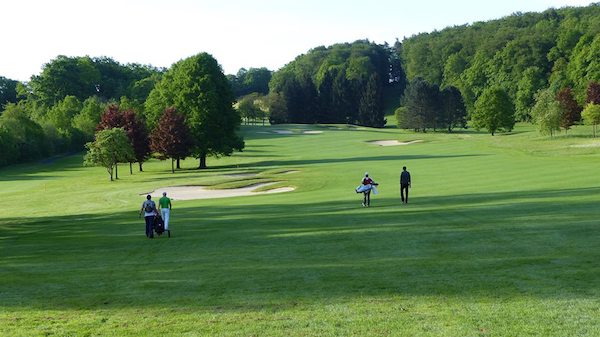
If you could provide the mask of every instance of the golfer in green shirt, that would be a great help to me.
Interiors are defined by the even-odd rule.
[[[159,199],[159,208],[164,222],[165,230],[169,230],[169,224],[170,210],[172,206],[171,201],[171,199],[166,196],[168,194],[165,192],[163,192],[163,196]]]

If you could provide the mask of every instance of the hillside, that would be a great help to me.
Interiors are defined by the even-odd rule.
[[[403,40],[400,55],[409,80],[421,77],[433,84],[458,87],[462,93],[468,108],[472,110],[474,101],[489,86],[500,86],[505,88],[513,98],[519,119],[527,121],[536,91],[549,87],[556,91],[566,87],[572,87],[580,104],[584,103],[587,87],[590,81],[600,81],[600,4],[594,4],[587,7],[552,9],[539,13],[518,13],[501,19],[447,28],[443,30],[420,34]]]

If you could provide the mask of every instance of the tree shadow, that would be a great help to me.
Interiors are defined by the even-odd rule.
[[[326,202],[297,203],[292,197],[271,205],[269,197],[247,197],[242,204],[182,203],[172,213],[173,238],[145,239],[143,220],[137,217],[137,211],[61,216],[7,218],[0,220],[0,306],[57,309],[153,307],[184,306],[206,310],[251,311],[261,307],[276,310],[301,300],[305,303],[348,299],[361,296],[479,296],[489,298],[521,296],[544,298],[586,298],[598,295],[600,270],[594,267],[599,258],[597,228],[599,187],[582,189],[538,190],[422,197],[412,197],[410,205],[400,205],[398,198],[373,198],[373,208],[360,207],[358,197],[351,195]]]
[[[34,179],[39,180],[49,180],[58,177],[55,175],[57,171],[75,171],[84,170],[82,153],[72,154],[59,156],[50,161],[45,162],[41,161],[38,165],[32,165],[35,163],[26,163],[14,165],[4,168],[2,168],[2,175],[0,175],[0,181],[11,181],[30,180]]]
[[[271,160],[261,161],[242,163],[243,164],[212,166],[216,169],[232,168],[261,167],[271,167],[276,166],[280,167],[287,166],[304,166],[325,164],[332,163],[368,162],[373,161],[388,161],[434,159],[444,159],[451,158],[472,157],[487,156],[487,154],[474,154],[452,155],[404,155],[386,156],[371,156],[336,158],[311,159],[289,160]]]

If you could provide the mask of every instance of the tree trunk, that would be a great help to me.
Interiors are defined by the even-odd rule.
[[[118,179],[118,163],[115,163],[115,167],[114,169],[115,175],[115,179]]]
[[[113,181],[113,171],[112,166],[108,168],[107,167],[107,172],[108,172],[110,177],[110,181]]]
[[[199,169],[205,169],[207,168],[206,163],[206,154],[201,154],[199,158]]]
[[[172,157],[171,162],[172,173],[174,174],[174,160]]]
[[[177,158],[176,167],[177,169],[181,169],[180,164],[180,158]]]
[[[128,163],[130,164],[130,175],[132,175],[132,162]]]
[[[139,162],[139,172],[143,172],[143,162]]]

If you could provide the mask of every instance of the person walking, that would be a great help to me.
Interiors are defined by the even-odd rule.
[[[162,195],[163,195],[159,200],[159,209],[163,219],[164,223],[164,227],[165,231],[169,230],[169,225],[170,211],[172,207],[171,199],[167,197],[167,193],[163,191]]]
[[[407,171],[406,166],[404,166],[400,176],[400,189],[401,199],[403,203],[407,204],[408,202],[408,192],[411,185],[411,177],[409,172]]]
[[[141,214],[144,213],[145,222],[146,226],[146,236],[149,238],[154,238],[153,232],[153,227],[154,219],[157,213],[156,206],[155,202],[151,200],[151,195],[147,195],[146,199],[143,203],[139,215],[141,218]]]
[[[362,192],[363,194],[363,201],[362,206],[365,207],[370,207],[370,195],[374,185],[376,185],[374,181],[370,178],[368,172],[366,172],[364,177],[362,180],[361,184],[362,184],[357,190],[358,193]]]

